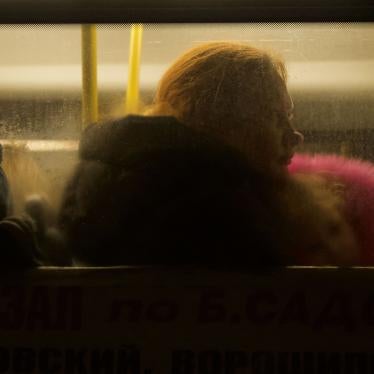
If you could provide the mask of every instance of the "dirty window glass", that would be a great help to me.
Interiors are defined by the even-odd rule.
[[[305,143],[300,151],[331,152],[374,160],[374,120],[374,24],[290,24],[192,24],[144,25],[141,52],[140,77],[140,100],[143,108],[150,104],[159,78],[171,62],[184,50],[201,42],[215,40],[231,40],[251,43],[260,47],[270,48],[281,54],[287,63],[289,88],[295,105],[295,126],[305,134]],[[77,140],[82,129],[82,118],[81,25],[1,25],[0,30],[0,41],[3,51],[0,58],[0,140],[4,147],[3,166],[10,178],[14,180],[16,202],[22,200],[26,194],[44,190],[57,205],[65,181],[77,159]],[[131,25],[97,25],[97,70],[99,119],[125,114],[124,105],[127,84]]]

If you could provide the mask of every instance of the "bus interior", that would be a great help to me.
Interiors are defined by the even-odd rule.
[[[78,160],[78,143],[81,132],[88,123],[142,112],[150,105],[159,80],[165,70],[182,51],[203,42],[217,40],[239,41],[274,50],[284,57],[288,71],[288,85],[295,107],[295,127],[305,135],[299,153],[332,153],[374,162],[374,8],[363,0],[351,1],[238,1],[159,1],[158,6],[151,1],[80,1],[34,2],[5,0],[0,5],[0,142],[3,147],[3,167],[11,180],[18,180],[15,208],[21,210],[24,196],[45,191],[57,209],[66,182]],[[1,320],[0,372],[5,373],[171,373],[175,374],[220,373],[368,373],[373,371],[372,341],[374,321],[373,272],[371,268],[287,268],[273,274],[255,274],[200,271],[172,268],[51,268],[2,275],[0,314]]]
[[[285,59],[288,71],[288,85],[295,107],[295,127],[304,134],[304,141],[300,152],[341,154],[367,160],[374,160],[373,140],[374,96],[374,27],[372,23],[299,23],[256,23],[173,23],[137,25],[142,30],[141,40],[137,40],[139,52],[136,71],[130,71],[132,53],[131,34],[135,29],[129,24],[100,24],[91,26],[90,32],[95,36],[94,44],[85,45],[82,36],[84,26],[76,24],[47,25],[23,24],[3,24],[0,29],[0,40],[4,50],[0,62],[0,141],[3,145],[16,144],[30,152],[54,191],[59,191],[54,198],[58,200],[61,189],[77,158],[78,141],[80,133],[85,125],[82,113],[82,48],[90,48],[92,58],[88,63],[89,74],[95,77],[96,86],[87,94],[96,99],[96,113],[91,120],[98,121],[125,115],[130,111],[126,106],[130,89],[128,85],[135,73],[137,81],[137,90],[136,106],[130,112],[140,113],[151,104],[158,80],[171,62],[183,51],[204,41],[225,40],[251,43],[256,46],[276,51]]]

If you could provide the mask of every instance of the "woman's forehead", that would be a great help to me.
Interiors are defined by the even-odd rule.
[[[277,89],[278,95],[276,95],[277,99],[277,103],[276,103],[280,108],[278,109],[283,109],[287,111],[293,111],[294,107],[294,104],[292,99],[284,82],[283,82],[277,86]]]
[[[289,93],[290,92],[286,91],[287,92],[285,96],[285,108],[287,108],[287,110],[292,111],[294,110],[294,104],[292,98]]]

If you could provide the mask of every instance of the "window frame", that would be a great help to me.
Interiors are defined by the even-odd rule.
[[[0,23],[133,23],[141,23],[210,22],[374,22],[374,0],[305,0],[301,1],[297,0],[161,0],[90,0],[2,0],[0,6]]]

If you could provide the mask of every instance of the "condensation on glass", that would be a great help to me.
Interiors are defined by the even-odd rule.
[[[305,134],[305,141],[302,151],[332,152],[374,160],[374,24],[298,24],[198,24],[144,25],[141,59],[140,80],[140,98],[143,107],[150,103],[158,80],[169,64],[183,51],[202,42],[214,40],[230,40],[250,43],[277,51],[282,55],[286,62],[289,74],[289,86],[295,105],[295,126]],[[10,178],[24,178],[21,194],[36,192],[41,188],[51,195],[57,205],[62,187],[77,158],[77,141],[81,130],[81,27],[77,25],[1,25],[0,30],[0,43],[2,47],[0,62],[0,142],[9,147],[4,157],[4,167],[9,169]],[[130,25],[97,25],[97,60],[99,107],[99,118],[103,119],[124,114],[124,105],[128,76]],[[25,159],[23,167],[19,159]],[[17,171],[11,170],[16,163]]]

